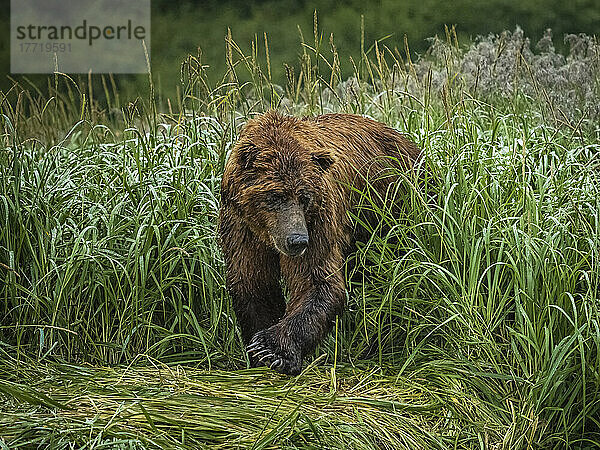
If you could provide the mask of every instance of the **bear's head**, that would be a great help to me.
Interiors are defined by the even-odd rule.
[[[268,246],[274,246],[280,253],[292,257],[302,255],[311,244],[311,229],[318,217],[326,211],[329,178],[328,174],[335,163],[335,156],[306,131],[301,119],[279,115],[271,112],[249,121],[232,153],[224,179],[224,189],[228,190],[230,198],[240,212],[241,219],[247,224],[254,234]]]

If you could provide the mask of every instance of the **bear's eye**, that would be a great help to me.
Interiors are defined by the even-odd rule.
[[[312,196],[309,194],[311,193],[303,192],[299,194],[299,201],[304,208],[307,208],[309,205],[312,199]]]
[[[275,191],[271,192],[268,192],[266,196],[266,203],[272,206],[276,206],[280,205],[285,202],[285,195],[280,192]]]

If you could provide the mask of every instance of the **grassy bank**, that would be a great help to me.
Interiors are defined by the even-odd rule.
[[[152,96],[114,111],[100,109],[67,78],[52,80],[70,86],[70,95],[60,88],[51,100],[12,91],[2,104],[3,144],[0,148],[0,392],[0,433],[6,445],[73,442],[137,447],[219,445],[223,447],[327,446],[435,448],[591,447],[600,444],[600,325],[599,321],[600,245],[599,47],[593,38],[573,36],[568,58],[557,55],[548,36],[533,50],[519,29],[460,50],[452,32],[444,42],[436,41],[423,61],[402,60],[391,50],[377,46],[354,62],[354,76],[342,78],[337,49],[313,38],[300,49],[300,71],[288,71],[288,84],[282,87],[270,83],[270,69],[228,41],[226,84],[213,86],[196,58],[190,57],[183,66],[182,99],[161,113]],[[332,336],[314,353],[319,363],[294,380],[263,370],[248,370],[224,284],[221,257],[215,239],[220,177],[228,150],[247,117],[272,107],[297,115],[341,111],[370,115],[407,133],[426,153],[424,166],[434,183],[416,190],[407,179],[395,198],[409,206],[402,218],[379,212],[392,231],[361,243],[354,258],[360,278],[349,285],[348,312],[340,319]],[[115,98],[108,79],[107,96]]]
[[[425,371],[413,379],[398,377],[389,371],[366,364],[331,372],[309,368],[298,378],[288,378],[264,369],[229,371],[214,370],[209,372],[191,367],[167,366],[154,361],[148,368],[130,367],[122,369],[82,366],[25,364],[20,367],[12,365],[14,372],[2,374],[12,379],[18,372],[20,383],[0,381],[0,390],[10,397],[2,409],[0,424],[5,442],[14,445],[24,443],[53,446],[151,448],[301,448],[312,445],[318,448],[448,448],[456,444],[462,447],[497,441],[504,431],[491,423],[501,423],[498,412],[462,391],[460,385],[431,371]],[[506,437],[513,442],[526,442],[521,436]]]

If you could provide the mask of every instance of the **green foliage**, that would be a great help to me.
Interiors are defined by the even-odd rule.
[[[445,26],[456,26],[462,44],[468,44],[478,36],[496,33],[519,26],[534,40],[539,39],[547,28],[552,28],[557,36],[573,33],[597,33],[597,25],[600,21],[600,11],[596,0],[581,0],[569,2],[554,0],[489,0],[485,2],[474,0],[459,0],[452,2],[433,0],[373,0],[329,1],[215,0],[205,1],[187,0],[175,2],[168,0],[153,0],[152,5],[151,61],[155,85],[159,86],[161,106],[167,108],[167,98],[174,102],[180,86],[180,66],[188,54],[195,54],[201,48],[203,64],[209,65],[208,75],[212,83],[219,83],[227,67],[223,55],[228,27],[233,27],[234,37],[246,53],[250,53],[250,43],[257,38],[260,43],[259,56],[264,64],[266,55],[262,41],[266,32],[269,41],[273,81],[279,84],[285,83],[285,65],[296,65],[300,41],[299,28],[305,36],[311,36],[313,29],[313,12],[317,10],[322,32],[322,40],[326,43],[333,32],[343,57],[340,62],[344,79],[353,73],[350,57],[360,60],[361,42],[361,23],[363,23],[365,40],[370,45],[375,40],[382,40],[392,49],[397,48],[404,54],[406,37],[414,56],[425,52],[428,47],[427,39],[436,35],[443,36]],[[116,77],[121,97],[130,101],[141,93],[147,94],[148,85],[144,75],[120,75]],[[5,74],[9,74],[9,16],[0,19],[0,58]],[[92,76],[93,84],[97,97],[102,97],[103,91],[99,77]],[[32,80],[38,86],[45,87],[44,76],[28,75],[26,80]],[[0,89],[7,89],[12,83],[5,76],[0,81]],[[14,77],[27,87],[28,83],[21,75]],[[561,41],[557,43],[562,50],[566,47]]]
[[[3,273],[2,293],[4,322],[18,342],[31,341],[40,355],[51,353],[69,358],[78,354],[90,361],[109,363],[124,362],[137,353],[150,350],[157,358],[176,349],[196,348],[210,364],[212,357],[221,358],[233,344],[231,335],[225,343],[227,324],[222,315],[229,314],[222,290],[221,263],[213,231],[218,209],[218,187],[223,165],[224,130],[212,120],[199,117],[184,125],[160,125],[151,136],[141,129],[126,128],[116,143],[108,143],[112,138],[110,130],[93,128],[84,136],[80,122],[68,131],[66,139],[53,146],[18,144],[14,147],[14,161],[4,168],[19,175],[14,178],[7,173],[2,178],[3,221],[1,250],[3,259],[17,269]],[[19,327],[34,318],[41,328]]]
[[[365,41],[370,45],[375,40],[382,40],[391,49],[397,48],[404,55],[406,38],[413,52],[424,53],[428,47],[427,38],[437,35],[443,36],[445,26],[456,26],[461,42],[468,43],[478,35],[486,35],[521,26],[529,36],[538,40],[548,28],[552,28],[557,36],[575,32],[596,33],[600,10],[594,0],[567,3],[553,0],[521,1],[493,0],[485,2],[466,0],[443,2],[436,0],[378,0],[354,1],[347,2],[276,2],[272,1],[250,2],[220,2],[216,5],[196,2],[184,2],[179,8],[163,7],[152,18],[152,57],[153,71],[166,96],[173,97],[179,80],[178,66],[188,53],[195,54],[198,47],[202,49],[203,63],[209,65],[208,76],[213,83],[217,83],[227,67],[222,57],[228,28],[233,24],[234,37],[246,53],[250,53],[250,42],[258,38],[259,57],[264,64],[266,56],[263,41],[265,32],[269,40],[272,77],[276,83],[283,84],[285,79],[285,64],[295,65],[299,51],[299,28],[305,36],[311,36],[313,29],[313,12],[317,11],[324,45],[328,42],[331,33],[335,36],[337,45],[343,57],[340,61],[343,78],[350,76],[354,70],[349,56],[360,60],[361,44],[361,22]]]
[[[450,31],[445,42],[436,41],[427,58],[414,62],[379,44],[355,58],[352,77],[344,79],[336,44],[322,42],[317,35],[305,39],[298,64],[284,88],[272,84],[271,62],[262,65],[256,51],[247,55],[228,37],[225,81],[214,88],[199,59],[190,55],[182,66],[181,100],[167,113],[158,113],[154,95],[107,114],[97,110],[80,88],[46,102],[42,97],[13,90],[18,102],[2,101],[3,144],[0,148],[0,395],[7,400],[0,425],[11,444],[87,442],[145,447],[176,445],[193,448],[203,445],[307,446],[404,447],[580,447],[600,445],[600,270],[600,151],[597,126],[598,70],[575,70],[598,64],[598,44],[588,37],[567,59],[556,59],[548,48],[539,55],[529,52],[519,31],[484,40],[463,51]],[[294,381],[260,370],[245,371],[245,358],[223,283],[222,262],[215,238],[220,176],[226,156],[242,123],[253,114],[273,107],[300,115],[336,111],[363,113],[403,130],[425,150],[419,177],[408,176],[389,193],[385,203],[400,202],[406,206],[400,218],[380,209],[381,224],[357,250],[349,282],[348,312],[338,321],[334,334],[315,352],[316,362]],[[118,371],[77,367],[83,363],[139,365],[146,362],[163,367],[158,381],[142,368]],[[186,375],[173,375],[184,361],[202,370]],[[360,208],[374,208],[373,192],[365,190]],[[579,74],[574,84],[563,74]]]

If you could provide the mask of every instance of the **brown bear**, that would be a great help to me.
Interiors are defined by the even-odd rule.
[[[411,170],[421,153],[417,146],[392,128],[362,116],[346,114],[328,114],[310,118],[294,118],[271,111],[247,122],[226,164],[222,182],[219,232],[226,265],[226,282],[252,366],[264,364],[282,373],[295,374],[301,372],[302,360],[330,331],[337,315],[342,313],[346,297],[343,270],[344,262],[359,236],[360,228],[354,229],[349,212],[357,207],[359,195],[355,193],[372,188],[385,200],[387,190],[398,181],[402,171]],[[282,287],[282,281],[288,294],[287,306]],[[367,220],[378,220],[374,214]]]

